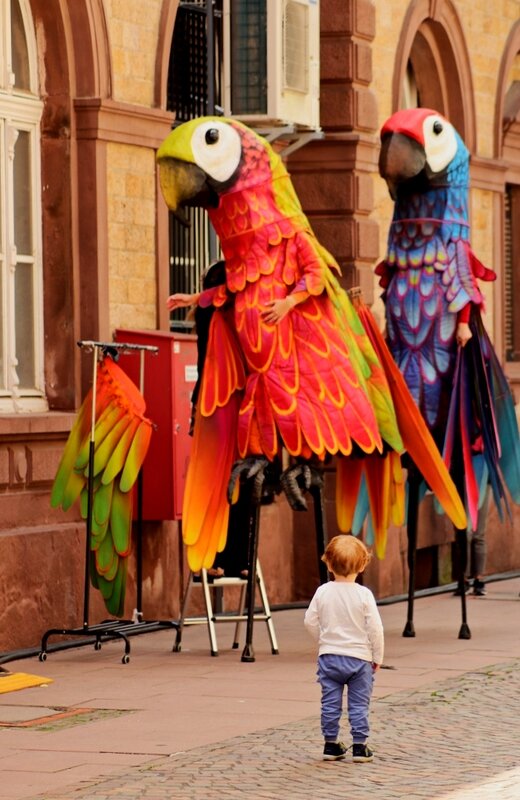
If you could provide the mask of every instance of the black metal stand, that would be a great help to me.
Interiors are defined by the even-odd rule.
[[[56,635],[72,637],[78,636],[83,639],[75,646],[82,646],[93,642],[96,650],[101,649],[102,643],[116,639],[124,641],[123,665],[129,662],[131,649],[129,637],[166,628],[178,628],[178,622],[171,620],[161,620],[147,621],[143,620],[142,605],[142,584],[143,580],[142,559],[142,473],[139,474],[137,482],[137,518],[136,522],[137,542],[136,562],[137,570],[137,593],[136,606],[132,620],[107,620],[92,626],[89,622],[90,578],[90,539],[92,524],[95,435],[95,418],[97,367],[99,353],[114,350],[124,354],[135,351],[140,351],[140,392],[144,387],[144,359],[145,351],[156,353],[158,348],[153,346],[119,343],[108,343],[88,341],[80,341],[77,345],[93,351],[92,421],[89,448],[88,497],[86,531],[83,625],[79,628],[53,628],[46,631],[42,638],[39,660],[46,661],[48,651],[47,646],[50,637]],[[69,648],[72,643],[65,641],[52,646],[52,651]]]

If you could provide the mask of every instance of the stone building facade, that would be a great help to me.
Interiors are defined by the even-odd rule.
[[[47,627],[77,625],[81,618],[85,526],[77,509],[66,513],[49,508],[50,489],[66,438],[91,378],[89,366],[75,343],[82,338],[108,342],[117,328],[169,331],[165,300],[169,292],[168,215],[158,187],[155,150],[173,125],[166,98],[171,45],[179,0],[19,0],[19,5],[0,0],[1,11],[17,6],[27,39],[27,60],[33,83],[20,94],[33,99],[39,118],[33,163],[39,170],[34,202],[41,218],[39,274],[41,317],[34,316],[43,377],[36,403],[27,405],[15,379],[0,412],[0,651],[35,646]],[[520,90],[520,6],[518,0],[501,0],[500,10],[485,0],[320,0],[320,118],[324,136],[295,152],[287,161],[298,192],[319,238],[336,255],[343,269],[345,286],[361,285],[366,299],[378,306],[378,290],[372,270],[384,251],[391,204],[377,171],[378,129],[391,113],[419,93],[421,105],[435,107],[453,120],[471,151],[472,246],[482,261],[495,269],[499,280],[487,288],[487,326],[520,401],[520,356],[515,358],[520,318],[513,301],[520,288]],[[260,553],[272,604],[308,599],[318,580],[312,513],[293,516],[284,501],[263,510]],[[184,578],[178,521],[144,523],[144,614],[177,617]],[[452,530],[426,506],[420,526],[420,581],[448,580]],[[390,532],[387,559],[371,566],[367,580],[380,597],[401,593],[406,587],[406,534],[403,530]],[[511,523],[490,515],[488,572],[499,572],[520,567],[519,512]],[[0,113],[20,98],[7,78],[0,87]],[[334,471],[327,474],[327,512],[329,532],[334,532],[333,495]],[[103,604],[94,592],[91,602],[92,622],[104,617]],[[132,568],[127,603],[131,614],[136,589]]]

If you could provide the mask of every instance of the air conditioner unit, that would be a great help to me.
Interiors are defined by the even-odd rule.
[[[253,127],[262,127],[292,125],[298,130],[319,131],[319,51],[320,36],[319,0],[224,0],[224,114],[238,118]]]

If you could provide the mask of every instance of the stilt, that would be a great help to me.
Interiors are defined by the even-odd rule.
[[[408,478],[408,503],[407,526],[408,548],[407,558],[409,571],[408,592],[407,620],[403,631],[402,636],[406,638],[411,638],[415,637],[415,631],[413,619],[414,609],[414,599],[416,572],[417,533],[418,521],[419,499],[419,491],[420,483],[422,479],[420,473],[413,467],[409,469]]]
[[[465,530],[456,530],[455,538],[458,551],[458,558],[459,568],[458,583],[461,599],[461,618],[462,620],[458,638],[466,640],[471,639],[471,632],[467,620],[467,610],[465,584],[465,576],[467,565],[467,531]]]
[[[260,505],[253,502],[253,498],[251,498],[249,526],[249,545],[248,568],[247,593],[247,610],[246,643],[241,658],[241,662],[255,662],[253,643],[254,615],[256,582],[256,569],[258,554],[258,540],[260,513]]]
[[[325,550],[327,537],[326,522],[323,500],[323,483],[320,484],[312,484],[309,491],[313,499],[315,528],[317,544],[318,568],[320,584],[327,583],[329,578],[327,569],[325,563],[320,559]]]

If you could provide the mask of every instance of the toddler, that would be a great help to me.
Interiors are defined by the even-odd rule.
[[[366,744],[369,732],[368,712],[375,671],[382,665],[384,648],[383,626],[372,591],[356,582],[357,575],[362,573],[372,557],[363,543],[352,534],[334,536],[328,544],[322,559],[335,579],[320,586],[314,595],[305,614],[304,621],[306,628],[318,643],[318,681],[321,686],[321,727],[325,742],[323,756],[324,760],[344,759],[347,749],[339,739],[339,729],[345,684],[347,688],[348,714],[353,743],[352,752],[354,762],[373,761],[373,753]]]

